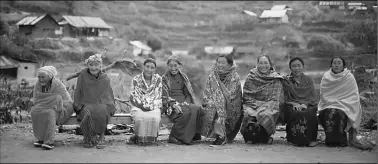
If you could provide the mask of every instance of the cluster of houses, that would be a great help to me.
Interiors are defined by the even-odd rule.
[[[81,37],[110,37],[110,30],[112,27],[106,23],[103,19],[98,17],[76,16],[72,16],[66,15],[53,17],[53,16],[49,14],[38,16],[27,16],[22,19],[16,24],[19,28],[19,33],[28,36],[35,38],[43,38],[50,37],[48,38],[69,37],[74,37],[72,38]]]

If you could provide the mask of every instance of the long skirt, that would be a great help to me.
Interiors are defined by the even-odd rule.
[[[320,123],[323,127],[326,135],[325,144],[328,146],[347,146],[347,134],[345,130],[346,130],[348,118],[346,114],[341,110],[340,109],[328,108],[330,109],[325,109],[320,112],[319,115],[319,119]]]
[[[196,133],[199,134],[201,133],[202,122],[201,118],[200,107],[197,105],[192,104],[188,105],[180,105],[183,112],[184,113],[178,113],[174,110],[170,116],[170,118],[174,123],[174,124],[171,130],[170,136],[175,138],[180,141],[186,144],[191,144],[192,140]]]
[[[35,107],[32,107],[31,111],[31,115],[33,131],[34,135],[37,139],[39,141],[43,141],[43,142],[48,144],[52,144],[55,136],[55,133],[56,125],[61,125],[65,123],[70,117],[73,113],[74,111],[72,107],[72,103],[68,103],[64,105],[64,108],[59,112],[54,111],[56,110],[51,109],[47,109]]]
[[[115,109],[113,105],[99,104],[87,104],[89,105],[85,105],[83,109],[80,113],[81,120],[80,125],[80,129],[81,129],[83,133],[84,139],[83,139],[85,143],[89,143],[91,141],[96,141],[101,138],[98,138],[98,135],[103,137],[110,119],[111,115],[111,113],[114,113]]]
[[[318,132],[318,122],[316,114],[317,114],[317,106],[308,106],[307,110],[302,111],[298,111],[294,110],[292,105],[290,104],[284,103],[282,111],[283,109],[284,116],[286,123],[286,127],[287,141],[297,145],[300,146],[304,146],[309,144],[313,141],[316,141]]]
[[[256,117],[245,115],[243,121],[242,126],[240,131],[246,143],[250,141],[254,144],[255,143],[266,143],[269,139],[270,136],[262,125],[258,123]]]
[[[136,135],[138,143],[152,143],[157,141],[158,134],[160,126],[161,118],[161,111],[157,109],[156,109],[152,111],[148,111],[146,112],[134,106],[131,110],[132,117],[134,122],[135,122],[134,127],[134,134]]]

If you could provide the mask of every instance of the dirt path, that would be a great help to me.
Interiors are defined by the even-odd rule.
[[[285,132],[277,132],[274,136],[275,140],[273,145],[256,145],[244,144],[240,135],[237,136],[235,143],[217,147],[210,147],[208,140],[202,141],[191,146],[179,145],[170,144],[166,142],[167,136],[166,134],[159,137],[159,147],[155,145],[144,147],[133,145],[126,145],[124,140],[130,136],[125,134],[112,136],[106,136],[107,148],[100,150],[94,148],[90,149],[86,149],[81,146],[82,136],[70,134],[60,133],[56,136],[56,149],[48,151],[33,147],[32,142],[34,139],[30,126],[23,127],[21,126],[14,128],[10,127],[6,128],[1,128],[1,163],[16,162],[62,162],[66,163],[71,162],[166,162],[245,162],[253,163],[262,162],[320,162],[324,163],[327,162],[343,163],[348,162],[355,163],[377,163],[377,150],[370,151],[361,151],[357,149],[348,147],[344,148],[330,148],[326,147],[322,144],[314,148],[302,147],[295,147],[287,144],[283,138]]]

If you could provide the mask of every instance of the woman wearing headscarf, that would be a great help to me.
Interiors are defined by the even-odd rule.
[[[143,66],[143,72],[133,78],[132,83],[130,97],[130,102],[132,103],[132,107],[131,112],[134,123],[135,121],[134,130],[134,135],[129,139],[128,143],[132,144],[141,143],[139,144],[152,143],[156,143],[161,119],[162,97],[162,81],[161,76],[155,73],[156,67],[156,63],[154,59],[149,58],[144,61]]]
[[[319,121],[324,128],[326,137],[325,142],[326,146],[348,146],[348,137],[349,139],[349,145],[362,149],[369,149],[369,147],[360,143],[357,139],[357,131],[360,127],[362,110],[361,108],[359,92],[356,80],[350,70],[347,69],[345,60],[341,57],[335,57],[331,60],[330,69],[324,74],[320,86],[320,100],[318,105],[319,115]],[[349,137],[347,136],[347,132],[349,132]]]
[[[239,130],[243,116],[241,102],[242,93],[241,86],[240,78],[236,70],[236,65],[231,55],[221,55],[217,58],[215,68],[208,77],[203,95],[204,102],[204,106],[203,110],[204,114],[203,118],[202,135],[207,137],[216,138],[216,140],[210,144],[215,145],[224,145],[227,141],[232,142]]]
[[[318,99],[316,94],[313,80],[308,76],[303,73],[304,63],[302,59],[298,57],[295,57],[290,60],[289,65],[291,72],[289,75],[285,76],[282,82],[284,91],[284,103],[282,106],[282,111],[284,115],[284,118],[287,124],[286,129],[287,138],[288,142],[292,143],[299,146],[308,146],[312,147],[317,145],[318,122],[317,117],[317,109]]]
[[[82,70],[78,78],[77,82],[77,86],[75,90],[74,97],[74,108],[77,114],[77,117],[80,122],[80,127],[83,132],[84,148],[90,148],[96,146],[96,148],[101,149],[105,147],[105,133],[107,125],[110,119],[110,116],[114,114],[115,110],[115,105],[113,91],[110,85],[110,80],[108,76],[104,73],[100,71],[102,66],[101,54],[96,54],[91,56],[85,61],[87,68]]]
[[[269,57],[264,55],[257,58],[257,68],[252,69],[247,76],[243,89],[243,101],[244,117],[242,125],[241,132],[246,143],[249,141],[253,143],[263,143],[272,144],[273,140],[270,136],[275,133],[276,125],[279,116],[280,110],[279,106],[283,101],[283,89],[281,81],[283,77],[277,73],[274,69],[271,61]]]
[[[56,77],[57,73],[55,66],[45,66],[38,69],[38,81],[34,87],[33,96],[33,103],[34,105],[31,109],[31,114],[33,130],[34,135],[38,141],[34,143],[34,146],[43,148],[48,149],[54,149],[54,143],[53,141],[55,133],[56,125],[61,125],[65,123],[70,117],[74,113],[72,106],[72,100],[64,84]]]
[[[177,56],[169,56],[167,63],[168,67],[168,71],[162,76],[162,84],[163,88],[162,93],[163,111],[174,123],[168,141],[171,143],[177,143],[192,144],[192,141],[201,140],[201,127],[200,110],[200,106],[195,105],[195,96],[189,79],[186,74],[181,71],[182,63]]]

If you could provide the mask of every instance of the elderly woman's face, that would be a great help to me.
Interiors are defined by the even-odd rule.
[[[101,63],[99,62],[90,62],[89,61],[88,66],[90,73],[95,75],[99,73],[101,69]]]
[[[217,67],[220,72],[223,72],[229,69],[230,67],[230,65],[228,63],[226,58],[225,57],[221,57],[217,59]]]
[[[335,58],[334,60],[333,58],[332,64],[332,68],[333,72],[338,73],[342,72],[344,70],[344,66],[343,61],[339,58]]]
[[[151,62],[149,62],[145,64],[143,68],[143,72],[146,77],[149,77],[153,75],[156,69],[155,64]]]
[[[257,67],[260,72],[264,74],[269,73],[271,66],[271,65],[267,57],[264,56],[260,58],[258,64],[257,62]]]
[[[48,83],[52,78],[48,76],[48,74],[44,72],[38,72],[38,75],[37,75],[39,83],[42,85],[40,86],[46,86]]]
[[[171,60],[168,64],[168,70],[169,70],[171,74],[176,75],[179,71],[181,69],[181,65],[176,61],[175,60]]]
[[[303,71],[303,67],[304,68],[302,63],[300,62],[302,61],[296,60],[294,61],[290,64],[291,73],[292,71],[293,75],[298,76],[300,76]]]

